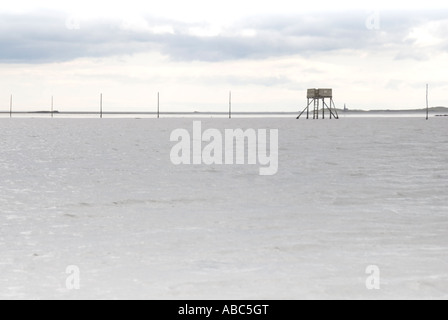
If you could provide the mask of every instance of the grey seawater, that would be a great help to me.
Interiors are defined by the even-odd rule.
[[[446,118],[426,120],[419,118],[343,118],[339,120],[299,121],[287,118],[227,119],[184,118],[170,119],[13,119],[0,120],[0,253],[0,298],[12,299],[23,298],[186,298],[260,299],[333,298],[399,298],[446,299],[448,280],[448,167],[448,135]],[[180,127],[191,132],[194,119],[201,121],[202,129],[214,128],[222,131],[229,128],[279,129],[279,170],[275,176],[260,177],[257,165],[173,165],[170,159],[170,133]],[[81,290],[73,291],[66,289],[66,267],[77,265],[81,271]],[[373,265],[381,271],[381,290],[368,290],[366,268]]]

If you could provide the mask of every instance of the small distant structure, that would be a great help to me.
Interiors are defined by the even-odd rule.
[[[319,119],[320,111],[322,109],[322,119],[325,119],[325,110],[328,110],[330,115],[330,119],[334,118],[339,120],[339,116],[336,109],[333,99],[332,89],[307,89],[307,107],[301,112],[297,118],[298,120],[306,112],[307,119],[311,118],[310,117],[310,113],[312,113],[313,119]],[[312,107],[312,110],[309,109]]]

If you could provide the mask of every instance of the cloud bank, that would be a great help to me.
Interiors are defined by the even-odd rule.
[[[374,30],[367,25],[373,13],[366,11],[302,14],[248,16],[229,25],[214,25],[210,23],[186,22],[148,16],[131,17],[120,19],[80,19],[57,12],[34,12],[22,14],[0,13],[0,63],[23,63],[28,64],[62,62],[87,57],[96,58],[156,51],[161,53],[176,61],[204,61],[211,62],[246,59],[260,59],[292,55],[312,56],[319,53],[343,50],[356,50],[370,52],[394,50],[396,59],[428,59],[427,54],[421,54],[422,47],[438,51],[447,51],[448,43],[445,36],[448,29],[448,10],[419,12],[379,12],[373,17],[377,20]]]

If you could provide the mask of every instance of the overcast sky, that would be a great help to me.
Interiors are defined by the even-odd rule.
[[[182,1],[178,0],[150,1],[23,1],[17,0],[12,4],[3,4],[0,10],[0,100],[0,109],[8,110],[9,96],[13,93],[16,110],[40,110],[48,108],[53,94],[57,110],[96,110],[100,92],[104,95],[105,110],[154,111],[160,90],[162,111],[227,111],[228,91],[232,91],[234,109],[244,111],[300,111],[306,104],[306,88],[333,87],[336,106],[341,108],[345,103],[351,109],[422,108],[425,104],[425,84],[430,84],[430,106],[448,105],[448,73],[448,5],[433,1],[417,4],[393,5],[385,1],[310,1],[306,2],[278,0],[274,1]]]

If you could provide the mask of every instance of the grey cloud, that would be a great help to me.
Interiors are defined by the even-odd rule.
[[[409,49],[407,50],[401,51],[395,56],[394,60],[407,60],[424,61],[428,60],[430,58],[428,54],[423,50],[413,49]]]
[[[385,86],[385,88],[393,90],[397,90],[398,89],[406,83],[402,80],[392,79],[388,81],[388,82]]]
[[[0,15],[0,63],[41,63],[67,61],[82,57],[101,57],[157,50],[174,60],[189,61],[219,61],[251,58],[260,59],[270,57],[297,54],[308,56],[321,52],[345,49],[366,50],[382,50],[386,48],[397,47],[397,59],[406,58],[404,52],[414,44],[405,40],[411,28],[423,22],[446,18],[446,12],[380,12],[380,30],[368,30],[365,24],[370,12],[325,13],[309,15],[271,16],[248,17],[227,28],[217,36],[201,37],[190,34],[188,30],[192,27],[204,27],[200,24],[190,24],[150,17],[145,17],[147,26],[170,25],[175,33],[155,33],[148,30],[136,28],[123,28],[123,21],[115,20],[84,21],[53,12],[42,12],[26,15]],[[256,30],[254,37],[243,37],[240,31],[246,29]]]
[[[277,86],[288,86],[295,82],[288,77],[282,76],[242,76],[226,75],[222,75],[224,76],[201,77],[200,81],[204,82],[213,83],[217,83],[237,85],[253,85],[270,87]]]
[[[139,34],[120,29],[120,21],[91,21],[83,20],[77,21],[79,28],[70,28],[71,24],[70,17],[59,15],[41,13],[37,15],[21,16],[4,15],[0,17],[0,43],[1,47],[0,62],[23,63],[35,63],[58,62],[71,60],[81,57],[100,57],[121,54],[130,54],[141,51],[148,50],[150,45],[157,39],[141,38]]]

